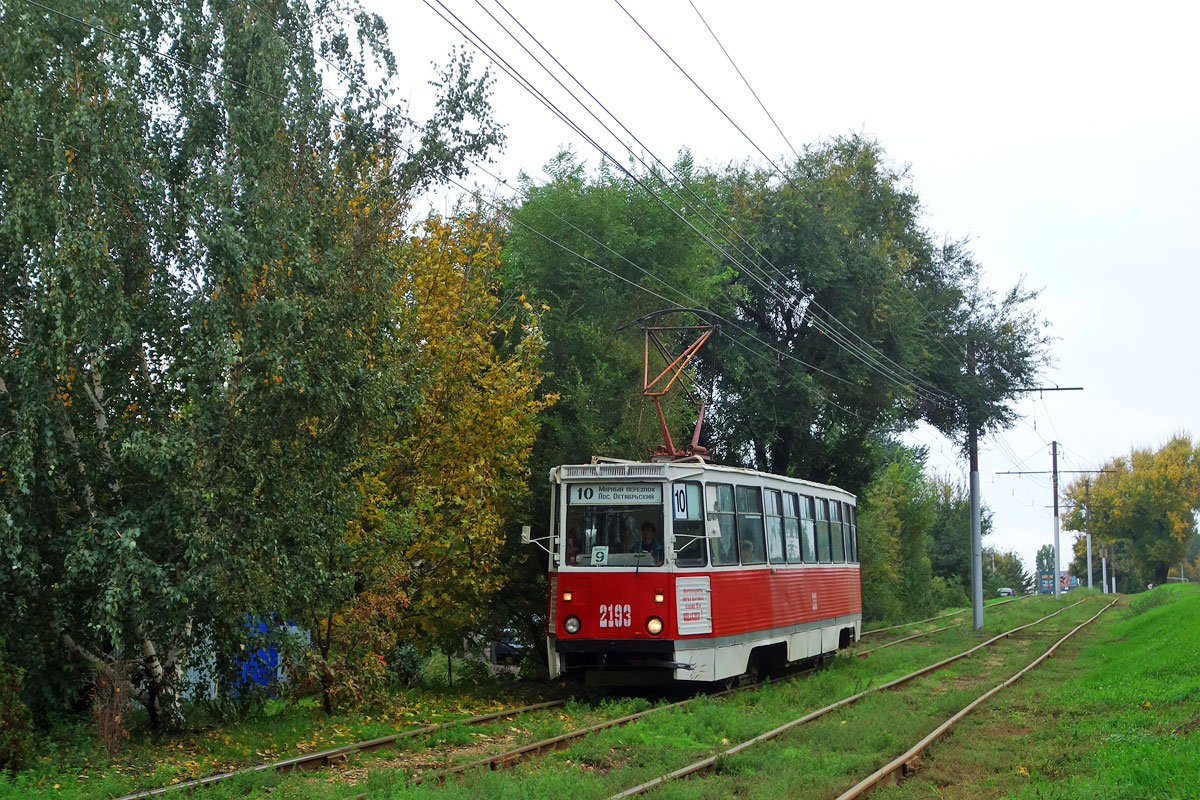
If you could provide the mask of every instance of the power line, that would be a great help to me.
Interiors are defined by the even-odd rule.
[[[613,0],[634,23],[676,67],[692,84],[742,135],[763,157],[781,177],[795,188],[799,188],[789,174],[782,170],[732,118],[692,77],[676,60],[634,16],[621,4],[620,0]],[[746,84],[751,93],[763,108],[763,109],[784,138],[788,145],[799,158],[799,155],[789,141],[773,118],[767,110],[765,106],[759,98],[757,94],[745,79],[740,70],[729,55],[722,44],[693,3],[691,5],[717,43],[743,80]],[[915,293],[909,291],[910,294],[924,310],[924,305],[917,299]],[[940,391],[926,383],[924,384],[933,390],[935,395],[941,395]],[[881,356],[890,361],[886,356],[873,347],[870,347]],[[837,321],[835,317],[826,309],[821,308],[832,318]],[[957,354],[952,353],[948,349],[945,351],[953,357],[957,357]],[[815,302],[815,296],[812,302],[820,308],[822,307]],[[918,382],[923,382],[920,378],[916,378]],[[853,334],[853,331],[848,328],[846,329]],[[838,323],[846,326],[838,320]],[[942,343],[944,350],[946,346]],[[902,283],[898,284],[903,287]],[[929,309],[925,309],[927,313]]]
[[[800,155],[777,122],[746,78],[716,34],[693,1],[689,0],[689,3],[716,43],[764,112],[798,160]]]
[[[787,181],[795,187],[795,183],[758,145],[690,75],[641,23],[631,14],[619,0],[613,0],[616,4],[668,59],[716,109],[721,115],[725,117],[764,159]]]
[[[557,116],[586,140],[627,176],[667,208],[729,261],[760,284],[769,294],[773,294],[788,308],[795,302],[784,297],[750,269],[748,265],[740,261],[693,225],[615,158],[556,105],[554,104],[490,45],[439,0],[433,0],[455,19],[457,25],[430,4],[429,0],[424,0],[427,6],[486,55],[521,86],[554,112]],[[820,332],[884,377],[930,402],[946,406],[948,398],[939,390],[913,373],[880,354],[892,366],[888,366],[848,340],[845,336],[831,330],[832,326],[827,324],[825,328],[817,328]],[[485,12],[540,66],[615,139],[620,139],[583,102],[550,72],[549,68],[520,43],[512,32],[484,8]],[[618,119],[568,70],[502,4],[497,3],[578,85],[628,133],[640,143],[628,128]],[[650,153],[653,158],[671,174],[719,220],[719,215],[700,198],[659,158]],[[877,349],[867,343],[851,329],[823,308],[835,324],[841,325],[853,336],[878,353]],[[782,279],[783,274],[754,247],[746,242],[757,255],[773,268]],[[664,182],[676,196],[683,200],[675,188]],[[625,144],[626,149],[641,162],[640,157]],[[821,308],[810,292],[810,303]],[[728,244],[737,249],[733,242],[722,235]],[[910,381],[927,388],[923,390],[918,386],[910,386]],[[904,377],[897,370],[907,372],[909,377]],[[742,241],[747,241],[734,231]],[[643,166],[650,168],[643,160]]]
[[[742,135],[763,157],[773,168],[777,173],[795,188],[799,188],[791,177],[774,162],[763,150],[724,110],[692,77],[678,62],[655,38],[621,3],[620,0],[613,0],[616,4],[634,23],[676,67],[692,84]],[[897,368],[904,369],[872,346],[867,343],[859,337],[847,326],[839,320],[830,312],[822,307],[815,299],[815,293],[809,292],[812,304],[826,313],[833,321],[842,326],[853,335],[869,347],[886,360],[894,364]],[[909,371],[909,373],[916,382],[924,385],[933,392],[930,398],[934,403],[941,405],[946,405],[941,398],[947,397],[943,393],[924,380]],[[747,81],[747,86],[756,99],[759,98]],[[783,277],[777,268],[771,265],[781,277]],[[737,69],[736,64],[734,64],[735,71]],[[700,20],[704,21],[702,15]],[[708,27],[706,21],[704,26]],[[717,42],[720,47],[719,38]],[[727,51],[725,56],[729,57]],[[721,47],[724,53],[724,46]],[[835,343],[842,344],[840,343],[835,340]],[[698,8],[696,13],[699,14]],[[741,75],[740,69],[738,74]],[[791,147],[790,141],[788,146]],[[712,33],[711,28],[708,29]],[[763,107],[765,112],[765,105]],[[695,9],[694,3],[693,8]],[[770,117],[769,111],[768,116]]]

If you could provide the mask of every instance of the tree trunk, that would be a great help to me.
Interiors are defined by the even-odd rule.
[[[158,683],[152,678],[148,683],[146,694],[145,706],[147,710],[150,726],[152,730],[158,730],[161,724],[158,701],[160,692]]]
[[[322,696],[322,707],[327,716],[332,715],[333,711],[332,702],[333,676],[328,665],[328,661],[331,644],[331,636],[333,613],[332,608],[327,618],[325,637],[320,646],[322,662],[321,688]]]

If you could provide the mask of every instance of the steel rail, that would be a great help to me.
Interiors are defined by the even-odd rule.
[[[562,749],[575,740],[607,728],[622,726],[656,712],[679,707],[703,697],[720,697],[761,688],[762,682],[711,693],[698,695],[663,706],[653,708],[565,733],[471,762],[417,777],[412,782],[412,786],[435,780],[441,781],[451,776],[476,767],[488,767],[493,770],[510,768],[543,753]],[[789,681],[816,672],[817,666],[799,671],[788,676]],[[344,800],[366,800],[369,796],[366,792],[345,798]]]
[[[545,753],[563,749],[575,740],[605,729],[623,726],[653,713],[676,708],[695,701],[701,697],[719,697],[761,688],[762,682],[706,694],[698,695],[663,706],[656,707],[575,730],[490,756],[425,775],[417,776],[411,783],[417,785],[435,780],[441,781],[453,775],[478,767],[488,767],[493,771],[512,767]],[[817,668],[809,668],[790,675],[789,680],[811,674]],[[368,793],[359,793],[344,800],[366,800]]]
[[[860,652],[855,652],[854,655],[859,658],[863,658],[877,651],[888,647],[948,630],[959,627],[965,624],[965,621],[952,625],[946,626],[933,630],[915,634],[882,644],[876,647]]]
[[[417,785],[434,780],[441,781],[449,777],[473,768],[486,766],[493,770],[508,768],[540,754],[565,747],[571,742],[595,732],[614,727],[619,727],[647,716],[652,713],[679,707],[697,699],[693,697],[663,706],[656,707],[599,723],[526,745],[498,754],[481,758],[471,762],[458,765],[432,774],[416,776],[410,783]]]
[[[963,609],[924,619],[872,630],[860,633],[860,638],[870,635],[932,621],[969,612],[972,609]],[[1033,595],[1024,595],[1006,600],[994,603],[986,607],[991,608],[1018,600],[1023,599]]]
[[[870,694],[890,689],[947,666],[1013,634],[1036,625],[1084,602],[1086,598],[1034,621],[1011,629],[995,636],[965,651],[878,686],[869,688],[793,720],[753,738],[686,766],[611,796],[608,800],[620,800],[642,794],[671,780],[687,776],[710,768],[722,757],[734,755],[758,743],[773,739],[794,728],[817,719],[833,711],[851,704]]]
[[[280,761],[264,763],[167,786],[125,795],[115,800],[141,800],[166,794],[177,790],[207,786],[240,775],[290,769],[317,769],[344,758],[352,753],[376,749],[393,743],[401,739],[432,732],[459,725],[476,724],[531,711],[563,705],[568,701],[561,699],[458,719],[403,731],[386,736],[292,757]]]
[[[1060,639],[1038,658],[1006,680],[980,696],[944,722],[910,749],[845,792],[838,796],[837,800],[853,800],[866,794],[899,772],[901,778],[915,767],[916,762],[924,751],[954,725],[979,706],[1003,689],[1013,684],[1024,675],[1044,662],[1065,642],[1082,629],[1093,622],[1116,603],[1116,598],[1093,616],[1073,629]]]

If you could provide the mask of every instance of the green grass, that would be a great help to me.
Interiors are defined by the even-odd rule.
[[[374,710],[356,710],[325,716],[312,697],[296,703],[271,700],[261,712],[240,722],[207,725],[172,735],[137,734],[128,741],[119,759],[112,763],[103,757],[89,718],[79,717],[60,720],[39,738],[33,766],[17,775],[0,775],[0,800],[42,796],[65,799],[115,797],[143,789],[154,788],[285,757],[392,734],[422,725],[533,702],[540,698],[511,684],[446,688],[399,690]],[[444,741],[457,742],[461,729],[451,728],[440,733]],[[263,776],[254,776],[241,796],[264,782]]]

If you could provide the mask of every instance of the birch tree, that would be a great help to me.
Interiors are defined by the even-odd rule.
[[[323,556],[354,514],[357,500],[347,477],[393,389],[380,363],[391,328],[395,263],[386,254],[402,232],[406,198],[502,141],[489,116],[487,79],[472,79],[468,62],[456,60],[439,76],[440,100],[431,120],[417,125],[397,111],[386,82],[395,70],[382,21],[351,2],[219,2],[173,6],[142,2],[64,2],[56,13],[18,2],[0,6],[0,479],[0,598],[6,607],[0,632],[29,673],[75,685],[72,668],[127,666],[154,724],[173,716],[184,665],[201,644],[228,671],[251,614],[299,615],[352,597],[352,589]]]

